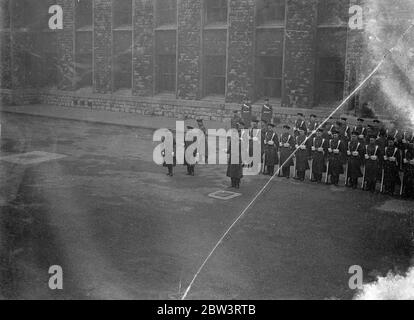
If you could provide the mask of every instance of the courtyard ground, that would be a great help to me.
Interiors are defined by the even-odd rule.
[[[75,299],[179,299],[200,265],[219,239],[268,179],[263,176],[247,177],[242,181],[241,196],[225,201],[208,197],[213,191],[228,190],[229,181],[225,174],[226,168],[218,165],[197,166],[195,177],[187,177],[183,166],[176,166],[174,178],[166,176],[165,169],[152,163],[152,152],[156,144],[152,142],[153,129],[69,120],[9,113],[1,113],[0,192],[0,294],[6,298]],[[371,281],[390,270],[405,271],[410,263],[411,248],[410,229],[414,203],[358,191],[277,178],[249,211],[234,227],[206,264],[188,295],[188,299],[350,299],[356,293],[348,287],[350,265],[359,265],[364,269],[364,281]],[[48,287],[48,270],[51,265],[61,265],[64,273],[64,290],[52,292]]]

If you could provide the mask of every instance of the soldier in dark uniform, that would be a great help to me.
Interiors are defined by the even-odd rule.
[[[379,120],[375,119],[376,120],[373,120],[372,132],[371,135],[375,135],[377,138],[379,135],[379,134],[381,127],[381,122]]]
[[[339,176],[344,173],[343,165],[345,161],[346,150],[346,146],[341,140],[339,136],[339,132],[335,129],[332,130],[333,137],[330,141],[328,150],[329,154],[328,158],[329,160],[329,169],[328,173],[331,178],[331,184],[338,186],[339,182]]]
[[[261,120],[261,162],[263,166],[263,170],[262,172],[263,174],[267,174],[266,167],[263,165],[265,160],[265,141],[266,135],[268,128],[268,124],[265,120]]]
[[[239,189],[240,187],[240,182],[243,176],[242,154],[241,150],[242,146],[241,135],[242,131],[244,128],[244,122],[240,121],[238,125],[240,129],[237,131],[232,131],[232,136],[229,138],[227,151],[228,157],[227,177],[231,178],[231,187]],[[239,156],[235,159],[231,159],[233,154]],[[233,150],[232,148],[237,148],[237,150]]]
[[[351,141],[348,142],[347,150],[348,162],[348,173],[349,185],[347,180],[346,184],[356,190],[358,186],[358,179],[363,176],[361,171],[361,167],[363,163],[364,153],[364,145],[358,141],[358,132],[354,131],[351,136]]]
[[[203,132],[205,139],[205,151],[204,149],[205,154],[200,153],[200,157],[202,158],[202,162],[200,163],[207,163],[208,161],[208,132],[206,128],[202,119],[198,119],[197,122],[199,129]]]
[[[242,120],[246,125],[250,125],[252,117],[252,106],[250,103],[248,97],[244,98],[243,103],[241,107],[241,116]]]
[[[377,140],[376,138],[376,143],[379,147],[382,152],[384,152],[383,151],[387,145],[387,140],[386,133],[385,129],[380,129],[378,136]]]
[[[233,116],[231,120],[231,127],[232,129],[236,129],[237,131],[238,127],[238,123],[239,123],[241,119],[239,115],[239,112],[236,110],[233,111]]]
[[[267,122],[267,123],[271,123],[271,122],[273,118],[273,108],[271,104],[269,103],[269,99],[267,98],[266,97],[264,105],[262,107],[261,116],[261,120],[263,120]]]
[[[369,144],[365,148],[365,176],[366,186],[365,190],[372,192],[376,192],[376,184],[378,179],[380,175],[380,169],[382,165],[383,154],[383,150],[380,146],[376,144],[376,135],[371,135],[369,138]]]
[[[311,114],[310,116],[310,120],[308,124],[308,133],[311,134],[318,128],[319,124],[316,119],[317,119],[317,116],[315,114]]]
[[[279,141],[278,136],[274,130],[274,125],[269,123],[269,127],[266,133],[264,142],[265,148],[265,165],[267,169],[267,174],[271,176],[275,175],[274,174],[274,171],[275,165],[279,164],[278,163],[278,159]]]
[[[329,140],[322,137],[323,129],[321,128],[317,130],[316,137],[313,138],[311,147],[312,153],[312,171],[313,177],[312,182],[321,183],[323,174],[326,170],[325,162],[325,158],[327,153],[328,145]]]
[[[388,139],[388,144],[386,148],[385,148],[383,165],[384,169],[384,181],[385,193],[393,196],[395,191],[396,184],[399,179],[399,170],[401,162],[400,154],[399,149],[395,146],[395,142],[394,138],[390,136]]]
[[[414,198],[414,143],[408,143],[407,148],[404,152],[403,157],[403,170],[404,174],[403,183],[404,183],[402,196],[405,198]]]
[[[324,138],[331,139],[332,139],[332,131],[334,131],[335,127],[335,119],[332,117],[330,117],[328,122],[326,122],[325,130],[324,134]]]
[[[322,127],[323,130],[322,137],[328,141],[332,138],[332,134],[331,130],[333,130],[333,127],[331,128],[332,125],[328,122],[326,122]]]
[[[299,129],[303,129],[305,132],[306,135],[307,133],[307,129],[306,122],[304,119],[304,114],[302,113],[298,113],[297,115],[297,119],[295,123],[294,131],[294,135],[297,136],[299,135]]]
[[[300,135],[295,138],[296,145],[295,143],[295,148],[299,148],[295,155],[296,161],[296,180],[303,181],[305,180],[306,171],[310,169],[309,165],[310,151],[310,146],[309,142],[310,140],[305,141],[307,137],[303,128],[299,128],[299,134]]]
[[[386,130],[386,137],[389,138],[393,138],[394,140],[398,140],[400,133],[398,129],[396,128],[397,122],[395,121],[393,121],[389,123],[390,128]]]
[[[288,162],[287,160],[291,155],[294,148],[294,136],[290,133],[290,129],[291,129],[289,125],[284,125],[283,128],[284,132],[282,134],[280,138],[279,147],[280,145],[280,159],[279,163],[282,168],[282,176],[288,179],[290,178],[290,167],[294,165],[292,157]]]
[[[350,126],[348,125],[347,120],[349,120],[345,117],[342,117],[341,119],[342,123],[340,131],[340,136],[342,140],[346,143],[347,143],[350,141],[351,137],[351,133],[352,131]]]
[[[196,163],[193,163],[187,162],[187,158],[185,155],[184,160],[184,164],[187,168],[187,175],[195,176],[195,167]],[[185,148],[184,150],[186,153],[186,151],[193,143],[197,141],[197,137],[195,137],[194,136],[193,141],[185,141],[184,144]],[[197,162],[198,153],[196,148],[193,152],[193,156],[196,160]],[[187,130],[191,131],[191,130],[195,129],[193,127],[189,126],[187,126]]]
[[[249,157],[253,157],[254,156],[253,147],[255,142],[257,142],[258,143],[261,139],[261,131],[258,126],[258,122],[260,122],[256,119],[253,119],[251,123],[251,127],[249,130]],[[253,162],[249,164],[249,167],[252,167],[253,163]]]
[[[358,134],[358,138],[361,143],[364,143],[366,138],[366,129],[364,126],[364,119],[360,118],[357,119],[358,123],[357,125],[354,129]]]
[[[401,150],[404,151],[407,149],[409,144],[412,139],[412,132],[411,134],[408,130],[404,130],[401,136]]]

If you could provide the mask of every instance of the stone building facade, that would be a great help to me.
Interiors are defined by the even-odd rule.
[[[44,103],[64,106],[140,113],[145,114],[223,120],[231,116],[232,110],[237,109],[243,97],[247,96],[255,103],[255,113],[259,110],[264,97],[269,97],[280,118],[302,111],[323,114],[355,86],[361,48],[361,31],[348,29],[349,7],[358,0],[35,0],[1,0],[1,24],[0,28],[1,50],[1,94],[3,103],[18,104]],[[56,3],[63,8],[63,29],[53,30],[48,29],[48,8]]]

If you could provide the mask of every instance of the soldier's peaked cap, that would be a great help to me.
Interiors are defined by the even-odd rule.
[[[358,118],[357,121],[360,122],[364,122],[364,119],[360,118]]]
[[[283,128],[286,129],[290,129],[292,128],[288,125],[284,125]]]
[[[299,112],[300,113],[297,113],[298,116],[302,116],[303,118],[304,114]]]

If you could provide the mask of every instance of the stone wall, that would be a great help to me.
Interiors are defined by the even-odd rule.
[[[317,18],[317,0],[292,0],[287,2],[287,17],[285,37],[285,54],[284,69],[285,91],[283,97],[283,106],[297,108],[305,108],[313,105],[314,97],[315,56],[315,45]]]

